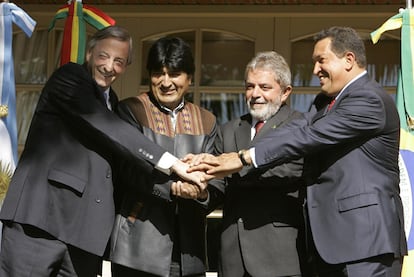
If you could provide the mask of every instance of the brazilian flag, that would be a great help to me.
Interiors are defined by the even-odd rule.
[[[409,254],[404,260],[402,277],[410,277],[414,276],[414,196],[414,53],[414,13],[413,9],[402,9],[400,13],[390,18],[378,29],[371,33],[372,42],[376,43],[379,39],[382,33],[386,31],[401,28],[401,68],[398,81],[396,102],[399,114],[401,125],[400,150],[400,159],[399,163],[400,169],[400,180],[401,196],[404,206],[405,228],[407,238]]]

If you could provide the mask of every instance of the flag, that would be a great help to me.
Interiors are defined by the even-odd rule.
[[[401,124],[400,147],[400,158],[399,162],[400,170],[400,179],[401,197],[403,201],[404,207],[405,229],[407,237],[408,249],[409,254],[404,260],[402,277],[410,277],[414,276],[414,226],[413,221],[414,202],[413,204],[414,194],[414,11],[411,9],[401,9],[399,14],[395,15],[387,20],[380,28],[371,33],[373,43],[377,43],[382,33],[386,31],[401,28],[401,70],[400,68],[397,90],[396,103],[398,110]]]
[[[24,33],[29,37],[32,35],[36,22],[24,11],[13,3],[3,2],[0,5],[0,206],[7,189],[9,181],[17,163],[18,155],[18,145],[16,119],[16,96],[14,76],[14,66],[12,48],[13,28],[12,23],[14,23],[23,30]]]
[[[114,25],[116,21],[98,9],[87,5],[83,5],[81,0],[74,0],[76,1],[71,1],[66,5],[60,8],[56,13],[49,27],[49,32],[54,26],[57,19],[67,19],[64,26],[63,42],[62,43],[60,66],[68,62],[73,62],[81,64],[84,62],[86,42],[86,27],[85,22],[88,23],[97,29],[101,29],[110,25]]]

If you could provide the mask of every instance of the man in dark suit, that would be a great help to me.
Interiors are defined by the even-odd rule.
[[[199,176],[186,176],[184,164],[172,155],[146,138],[139,132],[109,110],[116,108],[117,97],[110,87],[131,61],[132,41],[128,32],[121,27],[111,26],[99,31],[93,36],[88,45],[85,66],[69,63],[58,69],[47,82],[40,97],[31,125],[25,147],[13,177],[0,214],[4,225],[0,256],[0,277],[47,276],[96,276],[113,226],[115,213],[113,195],[112,175],[120,175],[119,170],[143,171],[149,173],[154,170],[154,166],[168,173],[171,169],[196,182]],[[152,190],[142,186],[141,190]],[[204,184],[198,183],[203,189]]]
[[[304,225],[302,212],[303,194],[298,190],[304,189],[304,182],[302,178],[303,158],[279,166],[275,166],[249,175],[241,176],[236,173],[226,178],[226,187],[223,211],[223,231],[221,235],[221,263],[223,276],[227,277],[256,276],[254,277],[302,276],[301,263],[303,257],[299,256],[304,253]],[[245,93],[249,114],[244,115],[225,124],[221,128],[222,135],[217,144],[219,153],[234,152],[247,148],[273,129],[280,128],[294,119],[298,119],[297,124],[307,124],[300,113],[290,109],[286,102],[292,90],[290,69],[284,58],[274,51],[258,53],[249,63],[246,68],[245,79]]]
[[[332,99],[331,103],[316,113],[308,126],[297,128],[283,128],[279,131],[271,132],[248,150],[243,150],[238,153],[227,153],[217,158],[205,155],[194,160],[193,164],[199,164],[200,160],[208,163],[194,166],[193,170],[208,169],[207,173],[218,176],[241,170],[243,164],[253,164],[257,167],[279,164],[301,157],[306,157],[306,164],[310,166],[309,185],[307,192],[307,213],[314,245],[313,256],[317,272],[320,277],[331,276],[339,277],[400,276],[403,256],[407,253],[402,204],[399,194],[399,170],[398,166],[399,146],[399,118],[394,102],[381,86],[367,76],[366,68],[366,60],[364,43],[353,29],[345,27],[332,27],[317,34],[313,53],[314,67],[314,74],[319,78],[322,91]]]

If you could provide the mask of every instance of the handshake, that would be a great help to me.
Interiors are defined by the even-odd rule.
[[[170,169],[179,176],[182,180],[173,183],[171,188],[172,194],[183,198],[204,200],[208,197],[207,190],[208,181],[215,179],[219,179],[241,170],[243,165],[247,165],[252,163],[249,151],[242,150],[238,153],[234,152],[228,153],[224,153],[218,156],[205,153],[194,155],[196,154],[187,154],[183,159],[176,161]]]

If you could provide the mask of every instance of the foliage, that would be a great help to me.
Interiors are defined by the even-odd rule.
[[[10,165],[3,165],[1,161],[0,162],[0,201],[4,199],[6,193],[12,176],[12,171],[10,167]]]

